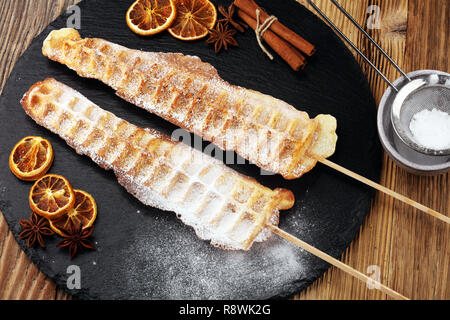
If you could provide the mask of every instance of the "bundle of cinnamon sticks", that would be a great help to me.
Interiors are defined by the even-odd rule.
[[[303,38],[277,20],[275,20],[270,26],[270,28],[264,33],[262,37],[266,43],[286,61],[293,70],[297,71],[303,69],[306,65],[306,59],[304,55],[311,56],[315,53],[316,50],[314,46]],[[237,13],[240,18],[254,30],[257,30],[257,10],[259,10],[260,20],[260,24],[263,24],[270,16],[253,0],[235,0],[234,5],[239,9]]]

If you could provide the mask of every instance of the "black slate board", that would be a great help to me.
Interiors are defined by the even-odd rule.
[[[23,241],[17,241],[39,269],[76,297],[86,299],[207,298],[257,299],[289,296],[307,287],[330,266],[326,263],[276,237],[264,243],[254,245],[250,252],[222,251],[197,238],[193,230],[179,221],[174,214],[144,206],[119,186],[113,173],[102,170],[86,157],[78,155],[59,138],[37,125],[25,115],[19,103],[22,96],[32,84],[47,77],[52,77],[76,89],[100,106],[141,127],[152,127],[170,135],[176,127],[117,98],[113,91],[98,81],[81,78],[64,66],[46,59],[41,53],[41,43],[51,30],[65,27],[70,14],[64,14],[51,24],[35,39],[16,65],[7,83],[0,100],[0,207],[16,239],[20,230],[18,221],[30,215],[27,197],[31,183],[19,181],[8,170],[8,155],[15,143],[26,135],[38,135],[48,138],[54,147],[55,160],[50,172],[65,175],[76,188],[81,188],[93,194],[98,203],[99,213],[94,234],[97,250],[83,253],[70,261],[64,248],[56,248],[57,236],[48,240],[46,249],[27,249]],[[371,179],[379,179],[381,155],[376,132],[376,107],[366,80],[352,55],[330,29],[310,12],[293,0],[280,1],[260,0],[260,4],[294,30],[316,45],[318,52],[304,72],[293,72],[278,56],[271,62],[257,46],[253,32],[238,35],[239,48],[217,55],[204,41],[185,43],[174,39],[167,33],[149,38],[138,37],[129,30],[123,17],[131,1],[87,0],[80,3],[82,37],[100,37],[132,48],[150,51],[181,52],[197,56],[215,66],[223,78],[231,83],[254,89],[281,99],[307,112],[313,117],[321,113],[329,113],[337,117],[339,139],[336,152],[332,160]],[[282,228],[335,257],[339,257],[355,236],[369,209],[373,192],[359,183],[320,165],[300,180],[287,181],[278,176],[261,176],[258,167],[246,164],[231,166],[237,170],[253,177],[271,188],[284,187],[294,191],[297,200],[294,208],[282,214],[280,224]],[[68,265],[78,265],[81,270],[81,290],[67,290],[66,285]],[[231,1],[213,1],[217,4],[227,4]]]

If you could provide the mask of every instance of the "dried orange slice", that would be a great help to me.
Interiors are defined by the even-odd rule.
[[[208,34],[208,30],[213,28],[217,19],[217,12],[214,4],[207,0],[179,0],[175,2],[177,12],[177,16],[171,27],[167,30],[176,38],[187,41],[196,40],[204,37]]]
[[[168,28],[173,22],[176,16],[176,9],[174,0],[137,0],[131,5],[126,14],[126,21],[130,29],[137,34],[145,36],[156,34]]]
[[[94,222],[96,218],[97,214],[97,206],[95,201],[93,197],[88,193],[82,190],[75,189],[75,203],[73,208],[59,218],[49,220],[50,227],[53,231],[62,236],[66,235],[74,228],[77,230],[81,228],[84,229],[90,227]]]
[[[15,176],[22,180],[29,181],[33,181],[38,179],[44,175],[50,168],[53,162],[54,156],[52,147],[49,141],[41,137],[29,136],[19,141],[15,146],[12,151],[9,158],[9,165],[10,169]]]
[[[29,198],[29,203],[32,210],[38,214],[48,219],[53,219],[61,216],[73,208],[75,201],[75,194],[69,181],[62,176],[54,174],[49,174],[44,176],[35,182],[30,191]]]

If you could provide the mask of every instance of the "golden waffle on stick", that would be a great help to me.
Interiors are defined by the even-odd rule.
[[[232,150],[263,169],[280,174],[287,179],[298,178],[313,168],[318,159],[326,158],[334,154],[337,137],[336,132],[336,119],[329,115],[320,115],[311,120],[307,113],[299,111],[287,103],[262,93],[231,85],[220,78],[215,68],[196,57],[173,53],[155,53],[129,49],[102,39],[90,38],[82,39],[76,30],[66,28],[51,32],[44,42],[42,51],[45,56],[66,65],[83,77],[96,78],[113,88],[120,97],[216,144],[224,150]]]
[[[223,163],[196,150],[182,143],[172,141],[167,137],[153,130],[143,129],[129,123],[98,107],[78,92],[52,78],[33,85],[24,96],[21,102],[26,113],[38,123],[61,137],[80,154],[86,155],[103,168],[114,171],[120,184],[138,199],[145,204],[169,211],[174,211],[183,222],[193,227],[199,237],[225,249],[249,249],[254,241],[265,241],[271,233],[267,225],[278,225],[279,210],[290,209],[294,203],[294,197],[291,191],[284,189],[272,190],[261,185],[255,180],[240,174],[227,167]]]

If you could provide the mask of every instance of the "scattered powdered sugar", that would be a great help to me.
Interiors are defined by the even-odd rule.
[[[126,251],[120,254],[126,261],[127,268],[122,268],[120,272],[126,283],[126,287],[139,288],[138,293],[146,292],[148,299],[263,299],[272,297],[282,292],[288,292],[296,281],[305,277],[304,264],[308,262],[300,249],[276,236],[263,243],[254,245],[251,251],[224,251],[208,246],[204,241],[196,241],[190,237],[186,238],[185,233],[179,230],[183,226],[175,225],[170,233],[159,234],[155,243],[144,237],[137,238]],[[163,221],[157,223],[167,223]]]
[[[434,108],[431,111],[426,109],[414,115],[410,123],[410,129],[413,136],[417,143],[426,148],[437,150],[442,150],[450,148],[450,114]]]

